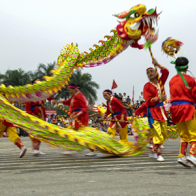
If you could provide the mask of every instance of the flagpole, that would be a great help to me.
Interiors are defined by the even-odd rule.
[[[132,103],[134,106],[134,85],[133,87],[133,92],[132,99]]]

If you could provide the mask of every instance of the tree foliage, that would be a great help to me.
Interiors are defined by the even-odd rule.
[[[56,63],[54,62],[52,63],[48,63],[47,65],[40,63],[38,66],[37,70],[33,72],[31,71],[27,71],[27,72],[20,68],[21,69],[15,70],[10,70],[10,69],[5,72],[5,74],[0,74],[0,83],[4,83],[7,87],[8,85],[15,86],[22,86],[30,83],[33,79],[38,79],[42,80],[44,75],[45,76],[50,76],[51,74],[51,70],[55,70]],[[99,85],[95,82],[92,80],[92,76],[88,73],[82,73],[80,69],[77,69],[71,76],[70,80],[74,83],[80,87],[80,91],[84,94],[87,99],[89,104],[90,104],[94,103],[97,99],[97,97],[96,90],[99,89]],[[60,98],[64,99],[68,99],[70,96],[68,92],[67,88],[63,88],[62,91],[58,92],[55,96],[55,99],[60,99]],[[51,109],[51,101],[48,105],[48,109]]]
[[[99,89],[99,84],[95,83],[97,82],[92,81],[92,76],[88,73],[82,73],[80,69],[78,69],[71,75],[70,82],[74,83],[80,87],[79,89],[84,95],[87,99],[89,103],[90,104],[94,104],[97,99],[97,97],[96,90]],[[67,88],[63,88],[62,91],[58,92],[58,93],[55,98],[57,99],[61,98],[66,99],[70,96],[68,92]]]

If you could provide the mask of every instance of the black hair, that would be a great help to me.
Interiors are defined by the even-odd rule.
[[[112,95],[112,91],[108,89],[104,90],[103,92],[111,93]]]
[[[37,81],[35,80],[39,80],[37,78],[33,80],[32,79],[31,84],[33,84]]]
[[[74,83],[73,82],[69,83],[68,87],[69,86],[77,87],[79,86]]]
[[[176,66],[178,67],[188,65],[189,62],[187,58],[183,57],[178,57],[175,62]]]

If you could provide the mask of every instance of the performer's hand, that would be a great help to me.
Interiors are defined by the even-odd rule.
[[[53,104],[57,104],[59,102],[57,100],[53,100],[52,102]]]
[[[104,121],[106,119],[102,117],[101,116],[100,121]]]
[[[75,114],[74,116],[71,117],[72,120],[77,118]]]
[[[152,61],[152,62],[154,65],[158,65],[158,64],[157,60],[153,58]]]
[[[167,99],[166,95],[161,95],[161,101],[165,101]]]

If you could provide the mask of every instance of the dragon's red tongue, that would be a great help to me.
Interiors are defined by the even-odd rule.
[[[153,42],[157,41],[158,37],[158,32],[156,35],[155,33],[155,29],[150,27],[149,28],[145,34],[144,36],[145,36],[146,41],[150,42],[151,43],[155,43]]]

